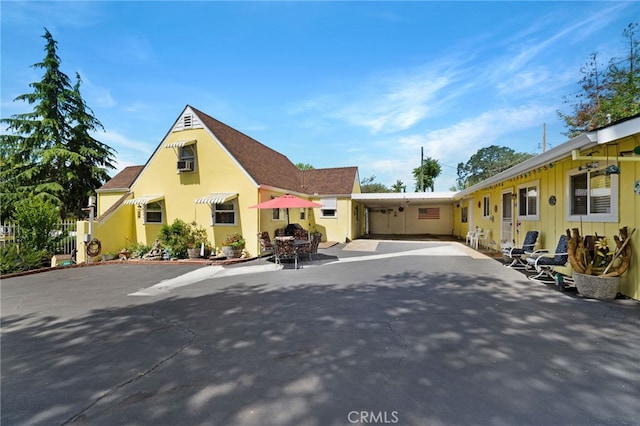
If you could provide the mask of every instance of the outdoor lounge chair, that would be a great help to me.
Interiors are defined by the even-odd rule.
[[[557,274],[554,270],[555,267],[562,267],[567,265],[568,261],[568,243],[567,236],[563,234],[560,237],[556,248],[554,252],[550,252],[547,250],[537,250],[527,255],[526,259],[528,267],[534,269],[538,273],[534,276],[529,276],[528,279],[544,282],[549,280],[544,280],[541,278],[546,277],[556,282],[557,282]]]
[[[522,247],[510,247],[503,249],[503,255],[511,260],[511,263],[504,266],[512,268],[526,268],[527,265],[525,256],[533,252],[534,252],[539,233],[538,231],[527,231]]]

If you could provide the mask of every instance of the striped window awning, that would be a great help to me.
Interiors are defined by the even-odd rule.
[[[154,202],[159,201],[164,199],[164,195],[160,194],[156,194],[158,195],[146,195],[136,198],[128,200],[127,200],[123,203],[126,205],[130,205],[143,206]]]
[[[220,204],[225,203],[237,197],[239,193],[211,193],[207,195],[196,199],[195,202],[197,204]]]
[[[168,143],[163,146],[166,148],[181,148],[185,146],[194,144],[198,141],[196,139],[193,139],[189,140],[184,140]]]

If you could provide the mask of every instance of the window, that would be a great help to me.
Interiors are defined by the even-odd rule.
[[[482,205],[483,209],[483,215],[484,217],[488,217],[491,215],[490,202],[490,197],[487,195],[483,197],[483,201]]]
[[[325,199],[321,199],[320,202],[323,206],[321,209],[321,218],[337,218],[337,198],[327,198]]]
[[[184,128],[188,128],[192,127],[192,115],[188,114],[185,114],[183,118],[183,124]]]
[[[236,225],[236,216],[237,218],[236,204],[235,199],[226,203],[212,204],[212,225]]]
[[[163,206],[161,201],[156,202],[151,202],[145,205],[145,223],[163,223]]]
[[[568,187],[569,192],[568,197],[568,220],[575,221],[582,220],[589,221],[618,222],[618,174],[607,175],[605,170],[585,170],[575,169],[568,173],[568,178],[569,182]]]
[[[299,219],[302,221],[306,220],[306,209],[304,208],[300,208],[299,213]]]
[[[439,206],[434,208],[418,208],[418,219],[440,219],[440,210]]]
[[[468,223],[468,208],[467,206],[463,206],[462,208],[461,206],[461,222],[464,223]]]
[[[179,148],[178,172],[191,172],[195,170],[196,150],[196,144],[191,144]]]
[[[518,187],[518,218],[525,220],[539,220],[538,210],[539,212],[539,196],[538,181],[533,183],[529,183]]]

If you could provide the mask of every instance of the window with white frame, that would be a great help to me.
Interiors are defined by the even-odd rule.
[[[518,218],[524,220],[539,220],[539,181],[525,184],[518,187]]]
[[[320,200],[320,204],[322,204],[321,212],[320,217],[325,218],[337,218],[337,198],[326,198]]]
[[[567,198],[568,220],[573,221],[584,220],[582,221],[618,222],[618,174],[607,174],[604,169],[599,169],[585,170],[575,169],[568,172],[568,184],[567,186],[569,193]]]
[[[232,200],[226,203],[212,204],[212,225],[237,225],[237,205],[236,200]]]
[[[150,223],[148,224],[155,223],[163,223],[163,204],[161,200],[157,202],[151,202],[145,205],[144,220],[144,224]]]
[[[483,211],[483,216],[485,217],[489,217],[491,214],[490,203],[490,199],[489,195],[485,195],[483,198],[483,205],[482,203]]]
[[[179,148],[179,152],[178,169],[179,172],[190,172],[195,170],[196,152],[196,144],[191,144]]]

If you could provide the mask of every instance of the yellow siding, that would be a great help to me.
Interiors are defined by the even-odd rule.
[[[255,255],[257,247],[257,212],[249,206],[257,203],[257,191],[254,184],[244,172],[228,155],[219,143],[214,143],[209,133],[204,128],[170,133],[153,156],[132,189],[135,197],[154,194],[162,194],[166,198],[164,223],[169,224],[178,218],[186,222],[196,222],[206,228],[209,239],[214,246],[220,246],[227,235],[244,230],[244,236],[247,241],[247,249]],[[240,194],[237,200],[238,204],[237,226],[221,225],[212,226],[211,207],[206,204],[195,204],[195,199],[214,192],[236,192]],[[197,139],[195,172],[177,173],[176,166],[178,148],[164,148],[166,144],[186,139]],[[143,218],[136,218],[135,227],[139,242],[151,245],[156,238],[161,225],[143,225]]]
[[[97,215],[98,217],[103,214],[124,195],[126,194],[126,191],[120,191],[116,192],[102,192],[98,195],[97,200]]]
[[[532,221],[519,219],[520,224],[518,233],[513,236],[517,245],[521,245],[527,230],[540,230],[538,248],[555,249],[559,238],[568,229],[579,228],[581,235],[603,235],[612,238],[624,226],[637,229],[631,241],[634,251],[630,270],[621,278],[621,292],[626,295],[635,299],[640,299],[640,195],[634,194],[634,184],[640,180],[640,162],[622,162],[618,164],[621,170],[619,177],[619,222],[615,223],[577,221],[568,221],[567,201],[569,193],[567,172],[584,164],[584,161],[573,160],[569,157],[563,159],[475,192],[469,200],[470,218],[470,223],[466,224],[461,223],[460,207],[453,208],[453,222],[454,233],[463,239],[471,225],[491,230],[489,240],[495,242],[491,247],[496,250],[500,250],[502,195],[504,191],[511,190],[515,193],[519,185],[535,182],[539,182],[539,220]],[[637,135],[618,141],[618,152],[633,150],[635,146],[640,145]],[[483,217],[482,200],[485,195],[489,195],[493,219]],[[608,148],[611,158],[610,164],[615,164],[615,144]],[[596,155],[605,156],[606,148],[602,145]],[[549,199],[553,195],[558,199],[555,206],[550,205]],[[571,274],[570,268],[563,268],[560,272]],[[601,162],[600,167],[606,166],[607,161]],[[461,200],[460,206],[464,205],[465,201]],[[518,212],[516,205],[514,215]]]
[[[321,208],[314,209],[314,221],[312,226],[319,232],[322,232],[324,240],[328,239],[333,241],[342,242],[353,239],[354,235],[353,223],[354,219],[354,213],[352,210],[351,200],[344,198],[337,198],[337,204],[336,208],[337,216],[332,218],[321,217]],[[320,199],[314,199],[315,202],[320,202]]]

